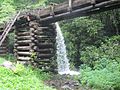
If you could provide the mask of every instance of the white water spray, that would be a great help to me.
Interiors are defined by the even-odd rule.
[[[62,75],[65,74],[76,75],[80,74],[78,72],[74,71],[70,71],[69,63],[69,59],[67,57],[66,50],[66,46],[64,40],[64,38],[62,34],[61,29],[58,22],[55,23],[56,27],[57,37],[56,36],[57,50],[57,59],[58,69],[58,73]]]

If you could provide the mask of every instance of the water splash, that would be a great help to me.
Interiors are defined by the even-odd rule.
[[[71,71],[70,68],[69,59],[67,58],[66,47],[63,35],[61,31],[61,29],[58,22],[55,23],[56,27],[57,37],[56,36],[57,50],[57,59],[58,69],[58,73],[62,75],[65,74],[76,75],[80,74],[79,73],[75,71]]]

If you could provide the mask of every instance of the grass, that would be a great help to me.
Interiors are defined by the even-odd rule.
[[[20,64],[16,64],[16,69],[13,71],[9,69],[7,69],[4,67],[0,67],[0,90],[56,90],[50,87],[45,85],[43,81],[49,79],[50,75],[47,73],[43,72],[39,69],[34,69],[31,67],[24,67],[24,66]],[[1,63],[3,61],[5,60],[2,58],[0,58]]]
[[[5,60],[5,59],[0,57],[0,64],[2,64]]]
[[[4,59],[4,60],[8,60],[12,62],[15,62],[16,60],[13,54],[10,54],[0,57],[0,61]]]

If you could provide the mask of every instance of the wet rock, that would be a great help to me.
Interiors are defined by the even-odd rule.
[[[50,79],[52,80],[46,81],[45,82],[46,84],[55,88],[58,90],[79,90],[79,89],[80,85],[79,87],[79,82],[74,80],[72,80],[74,79],[70,77],[69,79],[69,76],[65,75],[59,76],[55,75],[57,76],[53,76],[55,77]],[[81,90],[82,89],[80,89],[80,90]]]

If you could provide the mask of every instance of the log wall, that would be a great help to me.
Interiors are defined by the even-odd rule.
[[[37,54],[37,58],[36,62],[40,63],[39,64],[39,68],[40,67],[44,65],[45,68],[49,68],[50,66],[54,66],[55,64],[54,60],[56,51],[56,44],[55,46],[56,40],[56,36],[55,25],[53,24],[49,24],[51,25],[39,25],[37,26],[39,27],[35,28],[34,33],[34,37],[35,41],[34,39],[35,44],[34,49]],[[54,65],[51,63],[54,62]]]
[[[32,22],[29,22],[28,26],[22,27],[21,28],[16,26],[15,37],[15,50],[14,48],[15,56],[16,56],[18,61],[23,62],[27,62],[36,65],[40,68],[48,68],[52,66],[51,63],[53,62],[53,58],[55,58],[56,44],[55,46],[56,40],[56,36],[55,25],[53,24],[46,25],[40,24],[35,21],[30,21]]]
[[[8,50],[7,46],[7,42],[8,38],[7,37],[0,47],[0,56],[3,56],[7,54]],[[3,32],[4,31],[0,31],[0,37],[1,35]]]
[[[25,62],[31,61],[29,60],[31,59],[30,56],[31,58],[30,45],[31,41],[30,32],[28,27],[23,27],[19,28],[21,27],[17,28],[16,26],[15,37],[15,42],[14,49],[14,53],[18,61]]]

